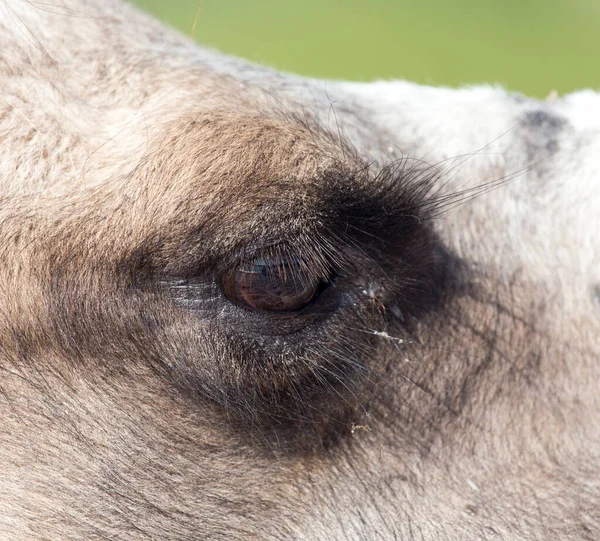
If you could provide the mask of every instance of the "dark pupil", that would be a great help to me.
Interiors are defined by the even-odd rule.
[[[231,276],[225,279],[224,288],[226,293],[230,298],[235,296],[235,300],[252,308],[273,311],[288,311],[299,310],[308,304],[317,294],[321,280],[310,275],[304,264],[293,258],[285,258],[269,259],[258,258],[253,261],[241,264]]]

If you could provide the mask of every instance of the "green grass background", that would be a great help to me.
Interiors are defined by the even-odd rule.
[[[138,5],[201,42],[230,53],[285,70],[310,76],[359,80],[371,80],[379,78],[402,78],[434,85],[458,85],[485,82],[499,83],[511,89],[543,98],[552,90],[563,93],[580,88],[600,88],[600,0],[273,0],[136,0]]]

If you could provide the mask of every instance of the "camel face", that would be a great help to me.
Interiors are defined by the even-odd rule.
[[[197,47],[125,4],[75,1],[48,11],[28,2],[0,7],[0,313],[1,421],[0,536],[4,539],[432,539],[596,539],[599,532],[599,310],[600,97],[588,91],[541,103],[488,87],[457,90],[427,88],[399,81],[365,84],[308,80],[262,68]]]

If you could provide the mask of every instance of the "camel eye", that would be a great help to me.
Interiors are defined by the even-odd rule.
[[[311,274],[305,263],[293,257],[278,257],[274,258],[258,258],[241,264],[224,275],[222,282],[223,291],[230,300],[252,309],[270,311],[297,311],[308,305],[318,294],[325,281]]]

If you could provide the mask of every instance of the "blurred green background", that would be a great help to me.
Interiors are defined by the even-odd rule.
[[[544,97],[552,90],[562,93],[585,87],[600,88],[600,0],[253,0],[136,0],[138,5],[201,42],[230,53],[285,70],[311,76],[360,80],[383,78],[402,78],[434,85],[458,85],[482,82],[498,83],[533,96]]]

